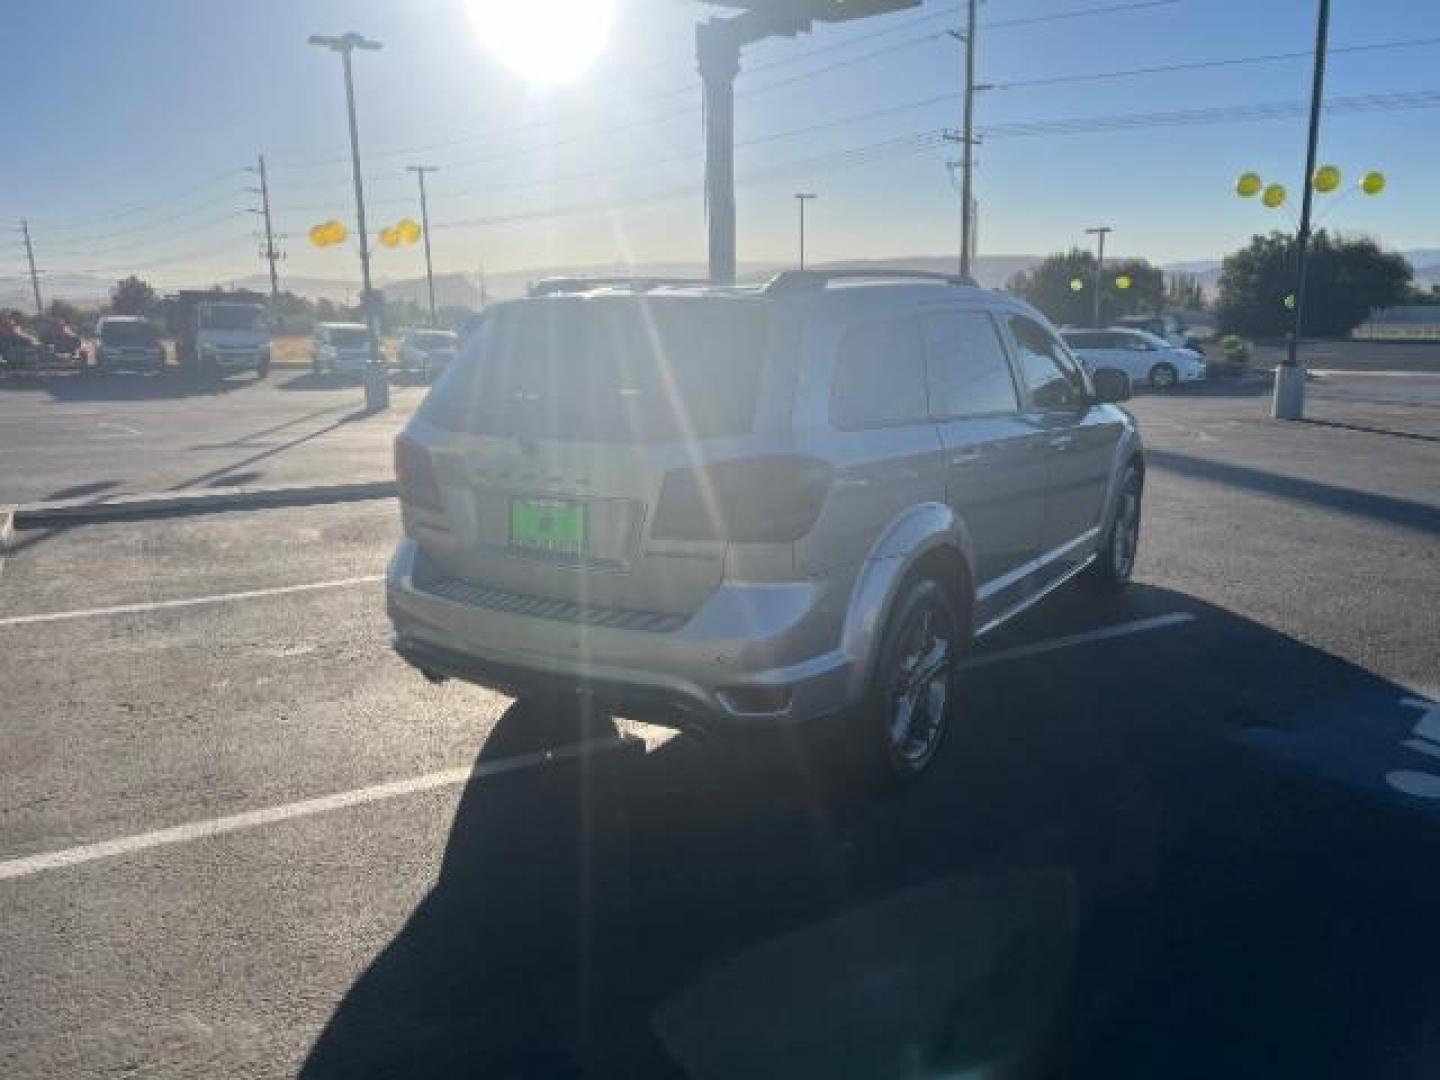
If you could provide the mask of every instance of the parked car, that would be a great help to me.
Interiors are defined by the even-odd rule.
[[[143,318],[126,316],[105,316],[97,322],[94,352],[95,368],[99,371],[157,371],[165,367],[166,355],[159,329],[155,324]]]
[[[1171,345],[1163,339],[1144,331],[1114,327],[1102,330],[1064,330],[1061,334],[1089,372],[1107,368],[1122,371],[1135,383],[1158,389],[1168,389],[1180,384],[1204,381],[1207,376],[1207,365],[1203,356],[1191,349]]]
[[[439,374],[454,359],[457,349],[458,336],[453,331],[426,329],[409,329],[402,332],[397,349],[397,365],[402,369],[430,374]]]
[[[0,359],[6,366],[19,367],[37,364],[41,356],[41,348],[39,340],[16,322],[6,316],[0,315]]]
[[[1134,567],[1145,465],[1135,420],[1112,404],[1126,393],[1115,373],[1086,374],[1041,314],[1016,299],[933,275],[791,272],[755,289],[620,285],[520,300],[492,307],[468,348],[437,382],[394,445],[404,532],[386,576],[396,650],[433,681],[452,676],[523,695],[586,694],[606,708],[685,728],[740,731],[786,725],[844,726],[861,761],[880,779],[906,781],[930,766],[950,725],[972,705],[959,694],[960,659],[968,647],[1073,578],[1111,589],[1126,584]]]
[[[1152,334],[1172,345],[1191,349],[1203,355],[1205,351],[1202,342],[1205,335],[1197,329],[1186,325],[1179,318],[1172,314],[1123,317],[1117,320],[1116,326],[1127,329],[1144,331]]]
[[[366,325],[359,323],[328,322],[315,324],[312,348],[312,370],[316,373],[340,374],[358,376],[362,373],[372,354],[370,331]]]
[[[64,320],[51,318],[44,321],[40,327],[39,339],[42,349],[52,358],[83,366],[85,362],[85,351],[83,338]]]

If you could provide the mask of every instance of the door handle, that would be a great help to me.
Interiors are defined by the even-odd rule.
[[[1069,448],[1075,443],[1075,436],[1069,434],[1051,436],[1048,441],[1049,445],[1056,450],[1064,450]]]
[[[964,466],[976,463],[981,457],[981,451],[977,448],[973,448],[951,454],[950,463],[955,466]]]

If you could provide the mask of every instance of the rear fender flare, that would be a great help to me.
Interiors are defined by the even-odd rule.
[[[934,550],[946,548],[959,555],[973,583],[974,550],[972,538],[962,519],[947,504],[931,502],[912,507],[894,520],[883,532],[862,564],[853,587],[841,635],[841,651],[850,661],[851,672],[850,699],[857,702],[862,697],[875,662],[886,625],[903,583],[916,565]],[[973,607],[973,597],[967,599]]]

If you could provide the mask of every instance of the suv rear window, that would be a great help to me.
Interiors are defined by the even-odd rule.
[[[451,366],[433,389],[422,410],[423,419],[444,429],[488,435],[521,435],[555,440],[647,443],[738,434],[752,431],[761,376],[770,344],[771,312],[762,302],[676,297],[556,298],[519,302],[496,308],[469,344],[460,364]]]
[[[155,344],[159,341],[157,329],[149,322],[120,322],[106,321],[101,325],[100,339],[103,344],[118,346],[146,346]]]
[[[332,328],[327,331],[328,340],[333,346],[341,348],[349,348],[360,347],[368,344],[369,336],[367,330],[362,328]]]

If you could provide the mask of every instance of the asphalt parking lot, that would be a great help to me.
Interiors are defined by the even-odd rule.
[[[27,1076],[616,1076],[886,1075],[1145,1076],[1275,1075],[1433,1077],[1440,1066],[1440,543],[1440,375],[1370,366],[1314,379],[1308,424],[1272,424],[1263,382],[1135,399],[1150,455],[1138,582],[1117,602],[1060,595],[983,644],[966,674],[970,711],[931,777],[898,797],[858,796],[794,740],[718,746],[621,720],[534,707],[464,685],[429,686],[390,653],[379,581],[398,523],[388,500],[18,531],[0,570],[0,1075]],[[355,419],[357,387],[287,388],[280,372],[269,386],[240,385],[204,400],[39,383],[0,392],[8,501],[104,496],[119,491],[379,479],[388,468],[388,438],[422,391],[401,388],[394,412]]]
[[[278,367],[265,382],[246,374],[209,385],[189,380],[173,369],[157,374],[101,374],[78,372],[0,374],[0,443],[5,449],[6,468],[0,475],[0,505],[67,499],[99,500],[124,494],[243,487],[305,486],[384,477],[390,470],[390,439],[425,393],[425,386],[398,381],[391,387],[392,407],[383,413],[366,415],[362,390],[354,380]]]

